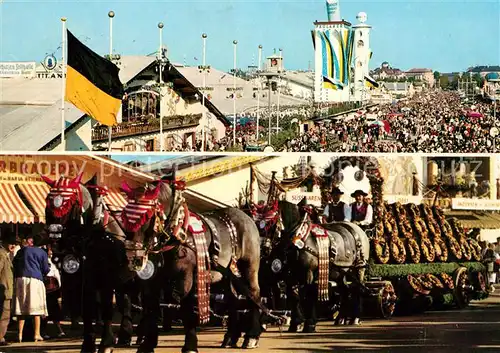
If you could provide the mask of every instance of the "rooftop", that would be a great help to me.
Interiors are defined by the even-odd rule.
[[[212,67],[206,74],[206,86],[214,89],[205,93],[210,96],[210,102],[222,112],[226,115],[233,115],[233,101],[230,97],[233,87],[233,75],[216,69]],[[239,113],[251,110],[257,106],[257,98],[253,97],[254,91],[256,94],[257,85],[249,81],[237,77],[234,79],[237,92],[242,96],[236,99],[236,112]],[[203,75],[197,67],[184,66],[180,65],[176,67],[182,75],[196,87],[203,87]],[[299,105],[306,104],[306,101],[291,96],[280,95],[280,105],[284,106],[289,105]],[[274,91],[271,95],[271,102],[274,106],[278,101],[277,95]],[[267,106],[268,100],[267,96],[265,99],[261,97],[260,102],[261,107]],[[266,90],[262,90],[263,94],[269,92]]]
[[[18,150],[31,151],[38,151],[61,133],[61,88],[62,83],[60,79],[24,78],[1,78],[0,83],[0,149],[8,151]],[[65,113],[66,127],[70,126],[80,119],[84,114],[71,104],[65,103]]]

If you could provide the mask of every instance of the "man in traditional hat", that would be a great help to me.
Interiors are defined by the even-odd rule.
[[[362,190],[357,190],[351,194],[351,197],[355,198],[355,202],[350,205],[350,217],[352,222],[363,226],[370,225],[373,220],[373,209],[371,205],[367,203],[364,198],[369,195]]]
[[[341,195],[345,194],[337,187],[334,187],[330,194],[331,198],[325,208],[323,214],[326,223],[336,222],[341,221],[350,221],[350,209],[348,205],[342,201],[340,201]]]

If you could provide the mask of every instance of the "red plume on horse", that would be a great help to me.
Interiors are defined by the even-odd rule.
[[[127,194],[128,202],[121,215],[122,224],[127,231],[135,232],[151,218],[155,213],[161,209],[161,207],[157,200],[160,190],[161,183],[158,183],[154,189],[150,189],[147,185],[145,188],[140,188],[133,190],[124,180],[120,188]]]
[[[77,201],[80,206],[82,205],[82,195],[80,187],[83,173],[81,173],[72,179],[61,176],[57,181],[43,175],[40,177],[51,187],[47,199],[47,208],[50,209],[55,217],[62,218],[70,212]]]

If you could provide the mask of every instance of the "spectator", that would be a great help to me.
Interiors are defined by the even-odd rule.
[[[63,319],[61,304],[61,277],[59,271],[51,259],[52,255],[52,250],[50,246],[47,249],[48,260],[50,269],[49,273],[45,276],[46,298],[47,299],[48,317],[42,321],[42,329],[46,334],[46,329],[48,321],[52,321],[58,330],[57,337],[61,338],[65,336],[65,334],[60,323]],[[50,339],[49,335],[45,334],[43,339]]]
[[[22,342],[25,319],[28,317],[34,317],[34,341],[44,341],[40,334],[41,318],[39,317],[48,315],[46,299],[46,292],[43,278],[50,272],[47,253],[43,249],[34,246],[33,237],[26,238],[26,246],[21,249],[17,254],[14,259],[15,294],[14,303],[14,315],[18,316],[18,321],[19,329],[18,336],[19,342]]]
[[[488,281],[492,288],[491,290],[493,293],[494,289],[493,284],[495,284],[496,278],[496,274],[494,271],[494,264],[498,257],[498,254],[495,253],[494,248],[494,244],[490,243],[483,256],[483,262],[485,265],[487,269],[488,275]]]
[[[13,275],[12,268],[12,263],[10,259],[10,253],[13,252],[15,245],[15,239],[12,237],[3,237],[0,248],[0,346],[5,346],[9,344],[5,341],[5,337],[9,323],[11,314],[12,299],[14,291]]]

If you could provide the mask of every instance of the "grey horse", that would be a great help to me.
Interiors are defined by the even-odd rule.
[[[185,331],[185,342],[181,352],[186,353],[198,352],[196,329],[200,322],[200,313],[203,309],[198,305],[200,283],[196,276],[200,270],[200,258],[195,236],[205,241],[210,264],[211,284],[221,283],[225,289],[229,313],[228,329],[222,344],[223,348],[236,347],[243,331],[246,335],[243,348],[257,348],[261,331],[259,319],[260,289],[258,281],[260,254],[260,241],[259,232],[253,220],[242,211],[236,208],[226,208],[199,215],[189,212],[182,194],[183,187],[171,176],[151,184],[133,189],[125,184],[121,187],[128,194],[129,201],[121,218],[126,229],[127,241],[138,251],[160,254],[160,261],[155,264],[154,276],[150,281],[144,300],[144,338],[137,352],[154,352],[158,341],[159,292],[166,282],[172,283],[171,298],[180,305],[180,311]],[[241,324],[236,311],[236,291],[242,292],[249,298],[251,308],[246,327]],[[142,201],[143,206],[140,224],[133,225],[134,215],[131,210],[137,210]],[[188,220],[189,227],[177,235],[175,225],[181,220]],[[198,299],[195,294],[198,289]],[[192,224],[197,224],[193,229]]]

